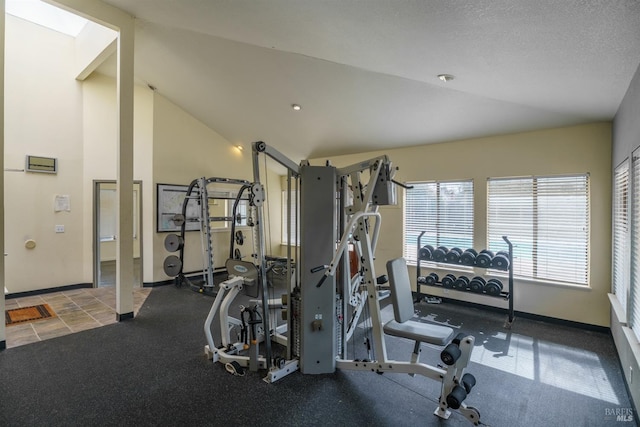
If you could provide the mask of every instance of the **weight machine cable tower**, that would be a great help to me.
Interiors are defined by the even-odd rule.
[[[252,203],[255,207],[256,216],[257,238],[256,253],[259,272],[260,270],[259,280],[261,281],[262,289],[263,324],[265,325],[265,357],[268,369],[271,368],[273,361],[269,326],[270,324],[269,301],[269,293],[267,279],[266,250],[264,214],[264,208],[263,203],[265,199],[264,189],[260,183],[260,172],[259,155],[263,154],[270,157],[288,170],[288,174],[299,176],[299,166],[271,146],[268,146],[262,141],[252,143],[254,185],[252,183]],[[289,347],[293,344],[289,343]]]

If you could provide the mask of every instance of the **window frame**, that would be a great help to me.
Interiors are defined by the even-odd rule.
[[[631,199],[630,249],[630,260],[629,265],[630,269],[629,290],[630,301],[629,302],[629,325],[640,343],[640,147],[632,153],[632,158],[630,167],[631,175],[629,195]]]
[[[628,313],[627,305],[629,300],[629,280],[630,262],[629,253],[630,245],[629,232],[630,228],[629,201],[630,168],[629,159],[627,158],[614,169],[613,179],[612,210],[612,291],[620,303],[624,313]]]

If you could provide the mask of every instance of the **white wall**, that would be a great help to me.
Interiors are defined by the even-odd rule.
[[[141,251],[143,270],[142,281],[148,283],[153,282],[153,270],[152,266],[153,260],[153,237],[155,233],[154,223],[154,196],[155,192],[153,178],[153,112],[154,92],[146,87],[136,86],[134,97],[134,180],[142,181],[141,187],[142,201],[141,211],[142,215],[142,221],[140,228],[142,234]],[[147,252],[144,248],[151,248]]]
[[[75,61],[76,77],[81,81],[94,71],[104,60],[117,51],[117,42],[118,32],[91,21],[88,21],[76,37],[75,47],[76,49]]]
[[[90,281],[83,274],[83,262],[91,260],[91,253],[83,251],[82,242],[85,231],[83,226],[84,196],[82,189],[82,169],[77,166],[81,164],[83,153],[81,124],[82,120],[81,84],[74,80],[74,42],[72,38],[8,15],[6,19],[5,120],[5,165],[5,211],[6,286],[11,293]],[[59,160],[59,173],[54,175],[23,172],[26,154],[54,157]],[[54,199],[56,195],[69,195],[71,212],[54,212]],[[34,249],[24,248],[27,238],[37,241]],[[65,233],[55,233],[55,225],[65,225]]]
[[[401,167],[395,179],[402,181],[474,179],[475,200],[475,247],[479,249],[486,247],[486,180],[490,177],[590,173],[591,209],[591,226],[589,287],[575,287],[520,280],[516,280],[515,310],[572,321],[601,326],[609,326],[609,307],[607,295],[610,289],[611,262],[609,256],[611,248],[611,123],[597,123],[588,125],[412,147],[393,149],[380,152],[335,157],[331,159],[334,165],[341,167],[384,154],[388,155],[395,166]],[[403,240],[403,217],[401,196],[399,206],[381,208],[383,219],[375,266],[378,274],[382,274],[387,260],[402,256]],[[507,304],[488,297],[453,291],[460,300],[485,303],[505,308]],[[444,296],[442,289],[429,287],[429,293]],[[415,269],[411,269],[410,276],[415,283]],[[325,159],[317,159],[314,164],[323,164]]]
[[[82,163],[85,203],[84,207],[86,214],[83,220],[86,232],[83,245],[85,252],[91,254],[93,250],[93,202],[94,180],[105,181],[114,181],[117,177],[117,130],[116,85],[114,78],[94,73],[83,82],[83,119],[82,123],[84,147],[84,154]],[[148,225],[152,218],[152,192],[153,188],[152,181],[153,123],[153,92],[145,86],[135,86],[134,91],[134,180],[142,180],[142,209],[143,221],[141,225],[142,239],[149,239],[153,229]],[[115,244],[104,244],[104,259],[115,259]],[[84,276],[91,278],[93,273],[93,266],[90,261],[84,265]],[[144,264],[150,262],[143,249]],[[152,281],[150,276],[145,275],[144,281]],[[140,256],[139,251],[134,251],[134,257]],[[143,273],[152,268],[143,268]]]

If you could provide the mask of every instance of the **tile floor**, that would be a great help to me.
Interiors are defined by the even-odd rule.
[[[6,310],[47,303],[53,309],[58,317],[19,324],[6,327],[6,346],[10,348],[103,326],[116,323],[115,300],[115,287],[85,288],[44,294],[6,300]],[[137,314],[152,288],[134,288],[134,314]]]

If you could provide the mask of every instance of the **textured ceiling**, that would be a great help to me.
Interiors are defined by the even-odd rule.
[[[295,160],[299,159],[508,133],[612,119],[640,62],[640,3],[636,0],[476,0],[470,1],[379,0],[103,0],[137,17],[136,76],[155,87],[159,92],[235,144],[263,140]],[[442,72],[456,75],[456,80],[445,84],[435,77]],[[295,102],[304,107],[296,113],[290,107]]]

